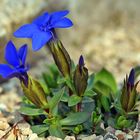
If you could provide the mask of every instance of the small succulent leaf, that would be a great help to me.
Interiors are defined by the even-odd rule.
[[[46,112],[42,109],[38,109],[34,107],[30,106],[21,106],[19,110],[20,113],[25,115],[32,116],[36,116],[44,114],[46,114]]]
[[[121,123],[122,121],[126,119],[126,117],[122,116],[120,116],[117,121],[117,123]]]
[[[135,80],[140,74],[140,66],[137,66],[134,68],[135,72]]]
[[[63,78],[59,78],[57,81],[57,84],[62,84],[66,83],[66,78],[65,77],[61,77]]]
[[[58,114],[58,104],[52,109],[51,113],[53,116],[57,116]]]
[[[110,106],[109,101],[107,97],[102,95],[101,98],[101,103],[106,112],[110,112]]]
[[[74,93],[75,91],[74,87],[72,83],[72,82],[69,77],[66,79],[66,84]]]
[[[56,121],[56,118],[55,117],[49,118],[50,117],[46,118],[43,122],[44,123],[47,125],[49,125]]]
[[[96,121],[95,122],[96,125],[101,122],[102,116],[103,115],[99,115]]]
[[[101,82],[100,83],[99,81],[95,83],[94,86],[94,90],[93,88],[94,92],[95,92],[99,95],[102,95],[107,97],[110,98],[110,92],[111,92],[109,87]]]
[[[41,134],[46,132],[47,130],[48,132],[49,126],[45,124],[46,125],[42,124],[44,125],[35,125],[31,126],[31,130],[34,131],[32,132],[38,134],[36,135],[41,135]]]
[[[59,71],[56,65],[54,64],[52,65],[50,65],[49,68],[50,73],[51,73],[56,76],[57,75],[59,75]]]
[[[88,81],[87,90],[89,90],[93,89],[94,83],[94,77],[95,77],[94,73],[89,76]]]
[[[94,79],[94,83],[97,83],[99,81],[106,85],[111,89],[113,93],[116,93],[117,91],[117,86],[114,76],[111,74],[113,73],[111,73],[105,69],[103,68],[101,71],[96,74]]]
[[[82,97],[80,97],[76,95],[73,95],[69,97],[68,102],[68,106],[70,107],[75,105],[79,103],[80,101],[81,103]]]
[[[54,87],[55,83],[56,84],[53,79],[52,75],[49,73],[50,74],[44,73],[43,72],[43,76],[42,74],[44,80],[49,87]]]
[[[86,90],[84,94],[84,96],[92,97],[97,95],[97,93],[96,93],[92,90]]]
[[[78,135],[82,130],[83,132],[83,126],[81,125],[77,125],[77,126],[72,129],[74,130],[72,130],[74,134]]]
[[[78,113],[74,113],[67,115],[69,116],[65,118],[61,120],[60,119],[60,124],[65,126],[66,125],[70,126],[75,125],[81,124],[85,122],[89,119],[90,115],[88,112],[76,112]]]
[[[127,120],[126,117],[122,116],[120,116],[117,121],[117,127],[122,128],[127,128],[131,126],[132,122],[131,120]]]
[[[49,133],[52,137],[53,136],[60,138],[64,138],[65,136],[65,135],[62,130],[61,126],[57,124],[53,124],[51,125],[50,125],[49,129]]]
[[[62,102],[68,102],[69,98],[69,96],[68,92],[65,91],[61,99]]]
[[[48,95],[50,94],[50,89],[49,88],[43,80],[40,80],[40,83],[43,89],[47,96]]]
[[[61,91],[56,92],[54,96],[49,100],[49,107],[50,111],[54,111],[52,110],[57,106],[61,99],[64,93],[64,88],[60,90]]]

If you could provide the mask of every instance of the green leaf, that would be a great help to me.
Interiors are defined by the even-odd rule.
[[[31,131],[32,129],[33,133],[38,133],[36,134],[40,135],[48,130],[49,126],[48,128],[48,125],[43,125],[45,124],[41,125],[35,125],[31,126]]]
[[[89,91],[86,90],[84,94],[84,96],[92,97],[97,95],[97,93],[96,93],[92,90],[87,90]]]
[[[69,96],[68,92],[66,91],[65,91],[61,99],[62,102],[68,102]]]
[[[110,106],[109,101],[107,97],[102,95],[101,98],[101,103],[106,112],[110,112]]]
[[[53,110],[56,106],[57,106],[61,99],[64,93],[64,89],[59,90],[61,91],[56,92],[54,96],[49,100],[49,108],[52,112]]]
[[[135,78],[137,78],[140,74],[140,66],[137,66],[133,69],[135,69]]]
[[[132,121],[131,120],[127,120],[126,117],[122,116],[120,116],[117,121],[117,127],[122,128],[127,128],[131,126],[132,125]]]
[[[43,75],[42,75],[44,80],[48,86],[48,87],[53,88],[55,88],[57,83],[56,80],[55,81],[52,73],[43,73]]]
[[[66,83],[66,78],[64,77],[59,77],[57,81],[57,84],[62,84]]]
[[[50,135],[53,136],[61,138],[64,138],[65,136],[60,125],[56,124],[52,124],[51,126],[50,124],[49,131]]]
[[[68,99],[68,104],[69,108],[71,106],[73,106],[79,103],[82,99],[83,98],[76,95],[73,95],[69,97],[71,98]]]
[[[63,125],[71,125],[69,126],[73,125],[77,125],[83,123],[88,120],[88,119],[90,116],[90,114],[86,112],[79,112],[75,113],[69,114],[69,116],[61,120],[60,119],[60,124]]]
[[[98,82],[94,84],[94,90],[98,95],[102,95],[107,97],[110,98],[110,95],[111,91],[109,87],[101,82]]]
[[[32,116],[36,116],[44,114],[46,114],[46,113],[43,109],[39,109],[29,106],[21,106],[21,108],[19,110],[20,113],[25,115]]]
[[[103,68],[101,71],[96,74],[94,79],[94,83],[100,82],[104,84],[109,87],[112,91],[114,93],[118,92],[117,91],[117,85],[114,77],[110,72]]]
[[[96,75],[92,74],[91,74],[88,79],[88,81],[87,90],[91,90],[93,88],[94,84],[94,76]]]

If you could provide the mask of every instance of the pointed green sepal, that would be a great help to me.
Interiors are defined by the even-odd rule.
[[[51,40],[49,44],[50,48],[50,49],[52,53],[54,60],[58,68],[63,75],[64,77],[69,76],[70,76],[71,66],[71,61],[70,57],[68,53],[64,47],[61,41],[59,40],[53,40],[52,42]]]
[[[38,107],[41,108],[47,108],[48,104],[46,96],[44,91],[41,85],[38,81],[34,79],[29,76],[28,79],[28,84],[27,88],[22,82],[21,84],[23,91],[26,97],[34,104]]]

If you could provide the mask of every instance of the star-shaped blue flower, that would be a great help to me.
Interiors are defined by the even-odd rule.
[[[26,24],[20,27],[14,34],[15,37],[22,38],[32,38],[32,45],[33,51],[36,51],[43,47],[50,39],[54,38],[54,29],[57,28],[64,28],[71,27],[73,24],[71,20],[65,17],[69,12],[70,11],[65,10],[64,11],[60,11],[51,13],[47,13],[47,12],[43,14],[37,18],[30,24]]]
[[[6,48],[5,49],[5,60],[6,60],[8,64],[0,64],[0,75],[4,78],[11,78],[16,77],[20,79],[20,80],[24,82],[24,84],[27,84],[28,80],[28,77],[27,72],[29,68],[27,64],[26,66],[25,64],[27,53],[27,46],[26,44],[20,47],[17,51],[12,41],[9,41],[7,44]]]

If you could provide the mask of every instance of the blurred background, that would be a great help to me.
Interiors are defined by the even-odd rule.
[[[77,63],[80,55],[82,54],[85,58],[86,62],[85,62],[90,71],[97,71],[104,67],[113,73],[117,79],[118,82],[122,81],[125,76],[125,74],[129,72],[131,68],[135,66],[140,64],[140,21],[139,14],[140,16],[140,0],[88,0],[24,0],[0,0],[0,63],[4,62],[3,58],[4,54],[4,48],[8,40],[12,39],[17,47],[24,43],[28,43],[30,46],[30,53],[28,56],[28,62],[31,64],[32,70],[30,70],[36,74],[40,73],[41,68],[43,72],[44,63],[53,63],[52,59],[49,53],[43,48],[38,52],[33,53],[31,50],[31,43],[29,39],[18,39],[13,37],[13,32],[20,26],[26,23],[30,23],[32,19],[36,17],[44,11],[53,12],[51,11],[63,10],[67,9],[70,10],[69,18],[71,18],[74,24],[73,28],[65,29],[58,29],[57,32],[66,49],[67,49],[72,59]],[[38,70],[38,65],[40,69]]]

